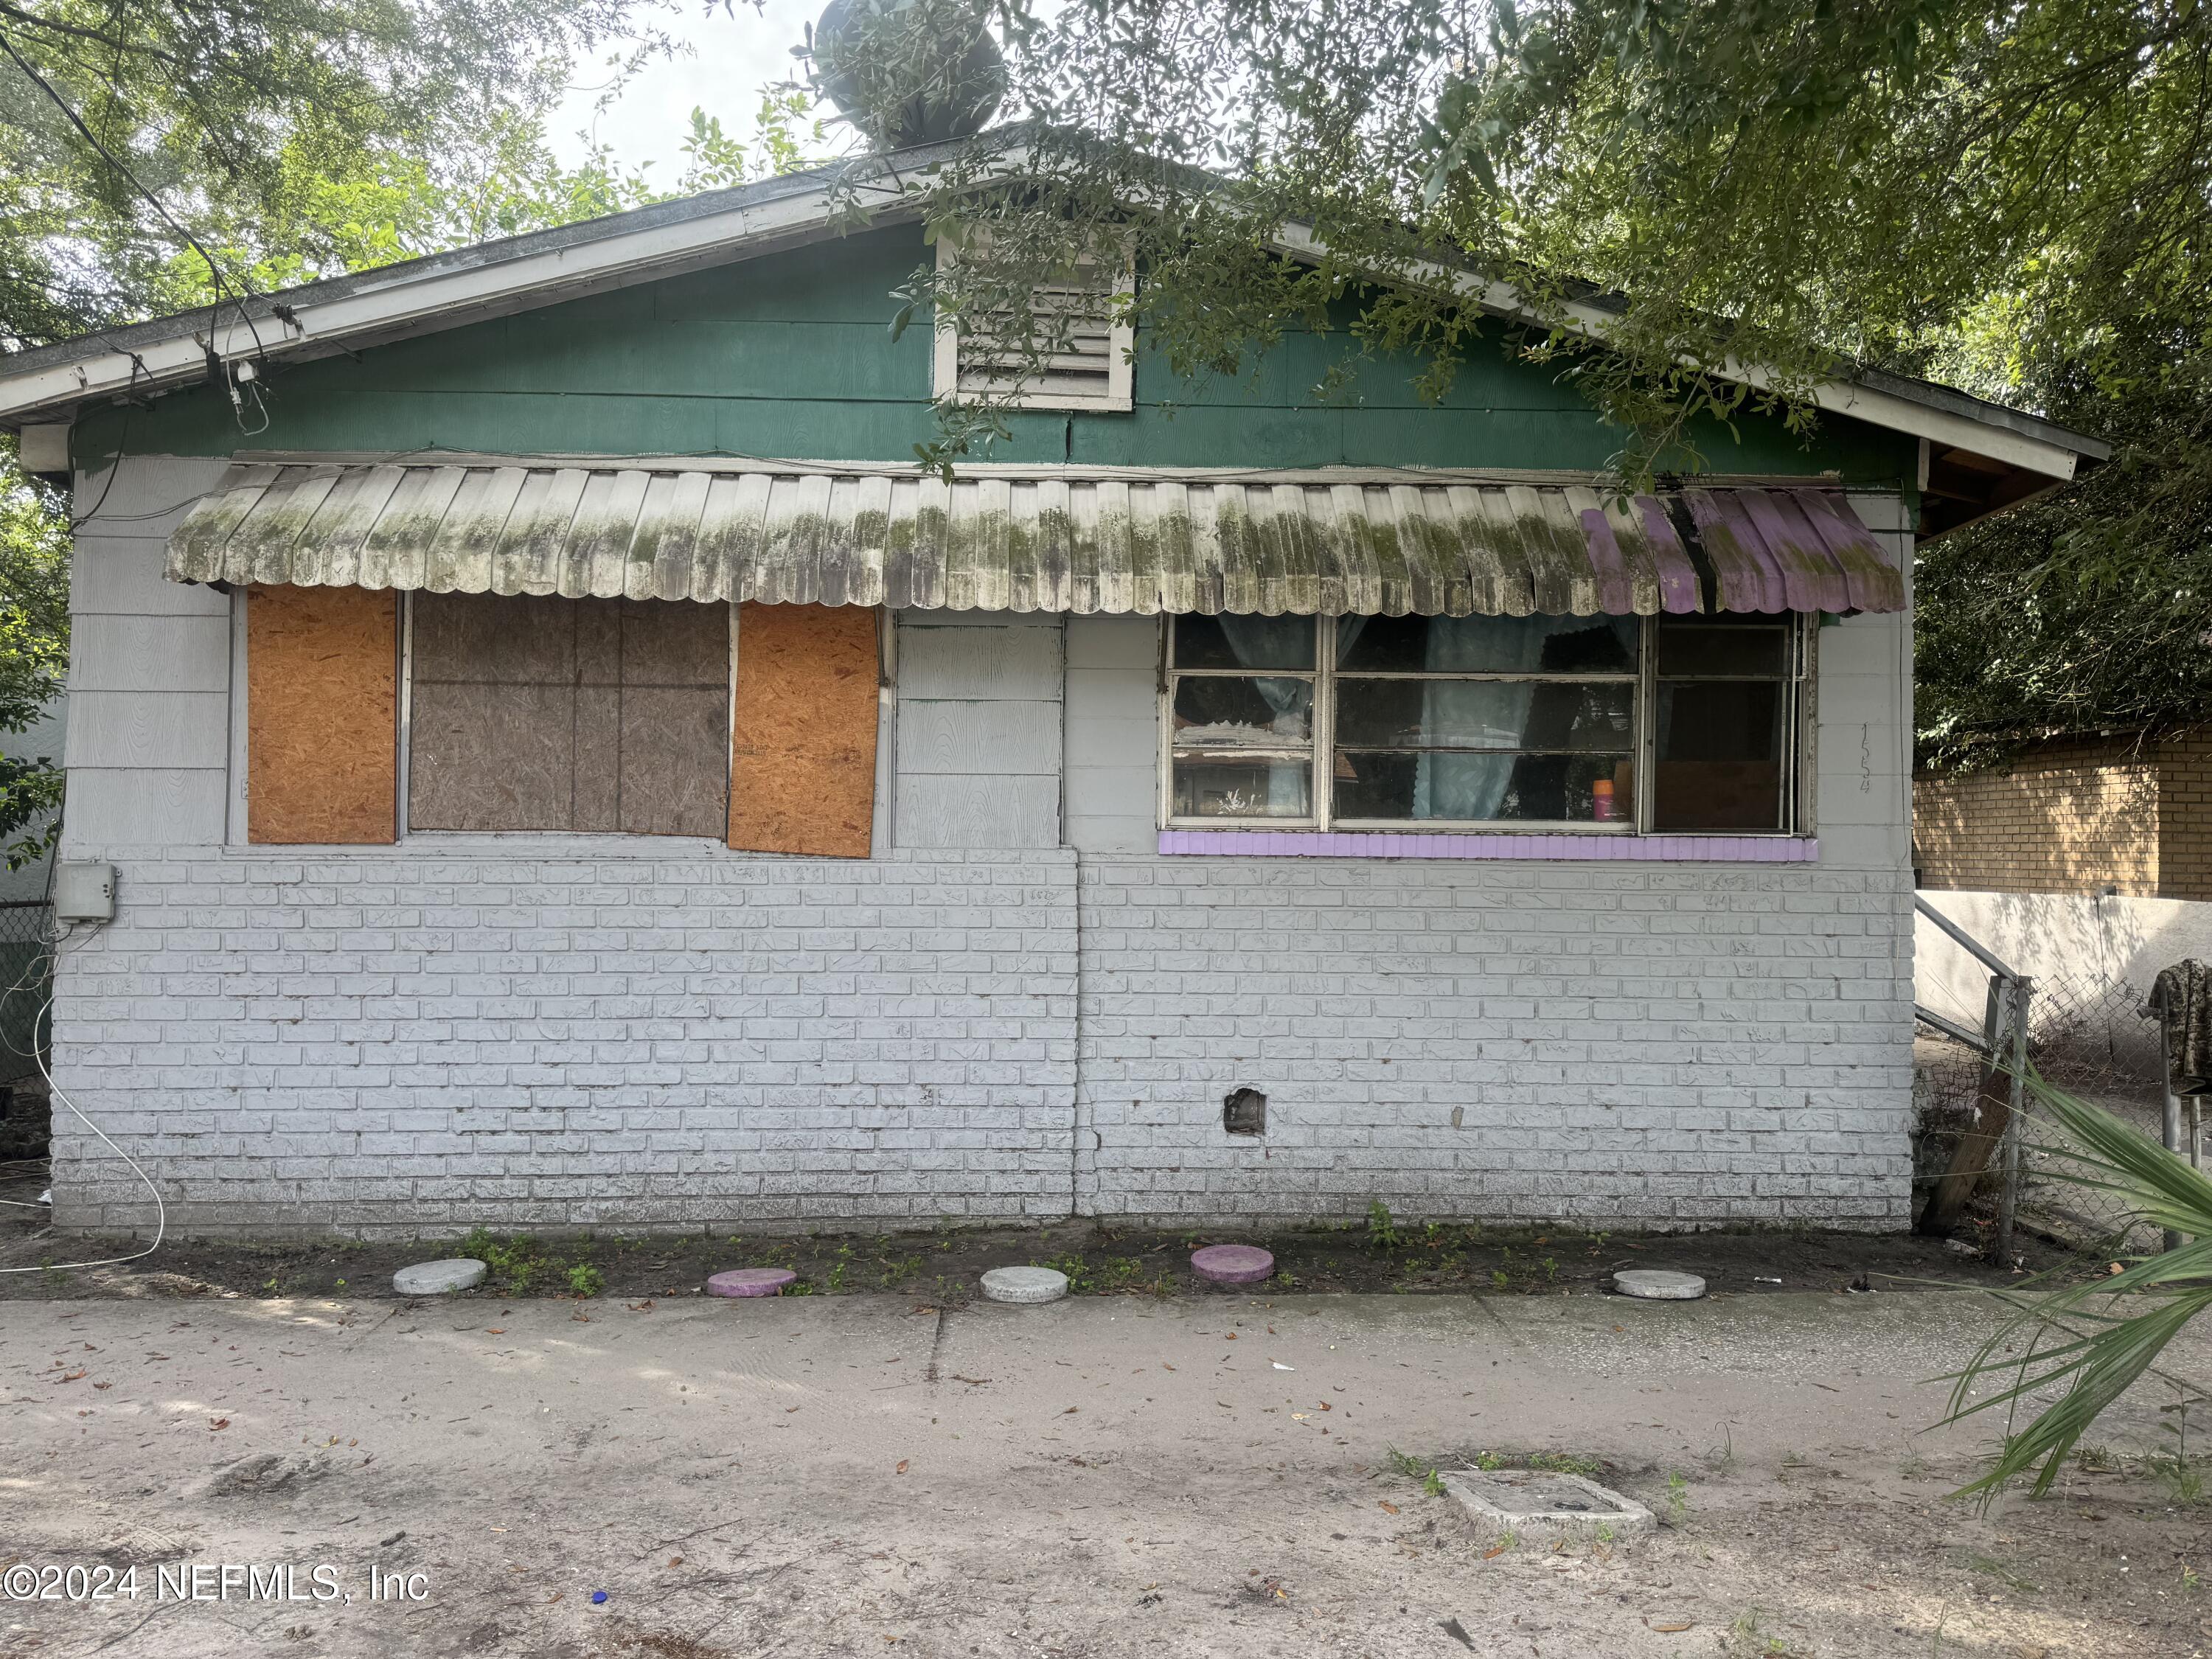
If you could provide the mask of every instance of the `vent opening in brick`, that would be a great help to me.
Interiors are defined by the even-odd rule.
[[[1258,1136],[1265,1133],[1267,1099],[1265,1094],[1248,1087],[1235,1090],[1224,1098],[1224,1127],[1231,1134]]]

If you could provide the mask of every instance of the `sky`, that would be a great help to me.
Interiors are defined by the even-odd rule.
[[[580,64],[570,93],[548,122],[548,141],[561,162],[573,167],[583,160],[592,141],[612,145],[617,161],[627,165],[653,162],[651,177],[664,188],[683,168],[679,145],[694,106],[721,119],[726,131],[743,141],[750,132],[762,86],[791,76],[799,67],[789,49],[803,41],[806,25],[817,17],[824,0],[767,0],[758,9],[748,0],[707,11],[705,0],[675,0],[676,10],[654,21],[672,36],[693,48],[691,54],[656,61],[631,80],[613,106],[602,112],[593,108],[611,72],[603,65]]]

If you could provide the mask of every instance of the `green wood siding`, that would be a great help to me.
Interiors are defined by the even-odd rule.
[[[917,228],[887,228],[510,316],[276,371],[267,384],[268,429],[244,436],[221,392],[201,386],[159,398],[151,410],[101,409],[80,419],[76,443],[81,462],[118,453],[223,455],[238,449],[711,454],[828,459],[902,460],[930,433],[930,331],[919,325],[890,340],[891,293],[927,255]],[[1324,404],[1313,394],[1330,363],[1355,351],[1343,335],[1292,334],[1237,377],[1182,380],[1158,356],[1139,356],[1132,413],[1017,416],[1014,442],[990,459],[1164,466],[1346,465],[1596,469],[1619,447],[1620,437],[1546,368],[1477,349],[1442,404],[1426,406],[1413,391],[1413,365],[1364,363],[1350,387]],[[1852,482],[1911,483],[1917,453],[1911,440],[1837,416],[1823,421],[1809,447],[1771,419],[1746,417],[1735,435],[1711,422],[1699,441],[1709,466],[1720,471],[1798,475],[1833,470]]]

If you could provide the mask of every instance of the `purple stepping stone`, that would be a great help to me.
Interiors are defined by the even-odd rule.
[[[1205,1247],[1193,1253],[1191,1261],[1194,1270],[1203,1278],[1222,1284],[1248,1284],[1263,1281],[1272,1275],[1274,1263],[1271,1253],[1257,1247],[1232,1244]]]
[[[785,1287],[794,1282],[797,1276],[793,1270],[776,1268],[747,1268],[720,1273],[708,1277],[706,1285],[707,1294],[718,1297],[750,1298],[780,1295]]]

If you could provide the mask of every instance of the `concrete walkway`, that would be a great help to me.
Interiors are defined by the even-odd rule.
[[[1991,1317],[1984,1297],[1931,1293],[1637,1304],[1613,1298],[1212,1297],[1182,1303],[1106,1298],[943,1313],[897,1298],[354,1304],[206,1300],[11,1304],[0,1310],[0,1563],[137,1571],[136,1599],[0,1602],[0,1655],[1410,1655],[2012,1654],[2177,1656],[2212,1650],[2183,1567],[2209,1570],[2206,1511],[2184,1511],[2141,1475],[2080,1474],[2059,1502],[2008,1501],[1987,1517],[1941,1500],[1993,1438],[1978,1427],[1925,1432],[1943,1398],[1921,1380],[1964,1360]],[[1390,1464],[1394,1447],[1425,1467],[1491,1449],[1592,1455],[1671,1523],[1646,1541],[1502,1551]],[[2155,1447],[2157,1398],[2146,1394],[2101,1440]],[[2176,1370],[2206,1376],[2202,1341],[2172,1356]]]

